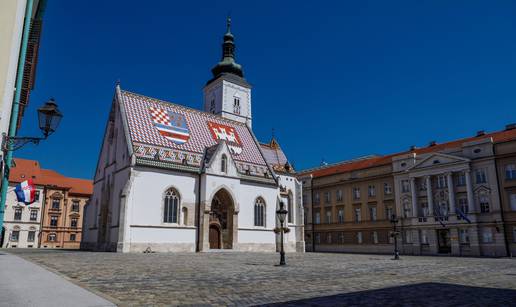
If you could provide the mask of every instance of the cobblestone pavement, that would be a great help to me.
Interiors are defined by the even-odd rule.
[[[279,259],[278,254],[229,252],[225,253],[168,254],[164,253],[146,254],[95,253],[77,251],[21,250],[8,251],[63,275],[72,281],[109,298],[118,304],[143,306],[166,305],[257,305],[263,304],[318,305],[447,306],[516,306],[516,259],[503,259],[403,256],[401,261],[393,261],[386,255],[337,254],[323,253],[287,254],[287,267],[275,266]]]

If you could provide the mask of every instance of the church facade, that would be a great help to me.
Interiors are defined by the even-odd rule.
[[[204,112],[127,91],[117,84],[94,179],[94,190],[91,202],[85,207],[82,244],[82,249],[127,252],[157,251],[161,252],[186,251],[190,252],[223,249],[246,251],[277,251],[279,239],[276,211],[282,202],[288,210],[285,239],[285,250],[304,252],[303,211],[301,197],[302,187],[284,153],[275,139],[265,144],[258,142],[252,130],[251,86],[244,77],[242,67],[235,62],[235,45],[229,22],[224,38],[222,60],[212,69],[213,77],[204,87]]]

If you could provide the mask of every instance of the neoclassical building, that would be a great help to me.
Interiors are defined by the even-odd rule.
[[[273,230],[279,225],[275,212],[282,201],[288,209],[288,227],[290,231],[285,236],[287,251],[304,251],[301,187],[282,149],[274,138],[268,143],[259,143],[252,130],[251,86],[244,78],[242,67],[234,60],[234,39],[229,23],[224,37],[222,59],[212,70],[213,78],[205,84],[203,111],[164,101],[124,90],[117,84],[94,179],[94,192],[90,204],[86,206],[82,244],[85,249],[127,252],[158,251],[204,251],[220,249],[247,251],[276,251],[278,237]]]
[[[306,249],[310,251],[331,251],[385,253],[393,251],[393,227],[389,216],[396,215],[400,250],[402,254],[423,255],[449,254],[459,256],[504,256],[516,253],[516,125],[511,124],[503,130],[491,133],[480,131],[472,137],[441,143],[431,142],[426,146],[418,148],[411,146],[409,150],[385,156],[370,156],[298,172],[298,178],[303,182],[303,200],[306,218],[305,235]]]

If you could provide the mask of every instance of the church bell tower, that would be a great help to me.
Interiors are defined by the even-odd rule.
[[[251,86],[244,78],[243,70],[241,65],[235,62],[235,50],[234,37],[231,31],[231,20],[228,16],[227,23],[227,29],[223,39],[222,50],[222,57],[220,62],[212,68],[213,78],[207,82],[204,88],[204,111],[219,115],[223,117],[244,123],[251,127],[252,122],[251,107]]]

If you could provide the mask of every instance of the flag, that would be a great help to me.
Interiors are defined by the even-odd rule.
[[[442,220],[442,216],[439,208],[435,207],[434,208],[434,212],[436,220],[444,227],[445,227],[445,225]]]
[[[458,215],[463,219],[467,221],[467,222],[471,224],[472,223],[470,219],[465,215],[467,214],[463,214],[465,213],[461,211],[463,210],[459,210],[461,209],[457,207],[456,210],[457,215]]]
[[[182,114],[153,107],[150,107],[150,112],[152,120],[155,126],[161,135],[170,141],[176,144],[180,145],[186,143],[190,137],[190,133],[185,116]]]
[[[36,192],[32,179],[28,179],[28,180],[22,182],[18,184],[15,188],[15,193],[17,197],[18,202],[22,202],[28,205],[34,202],[35,200],[35,192]]]

